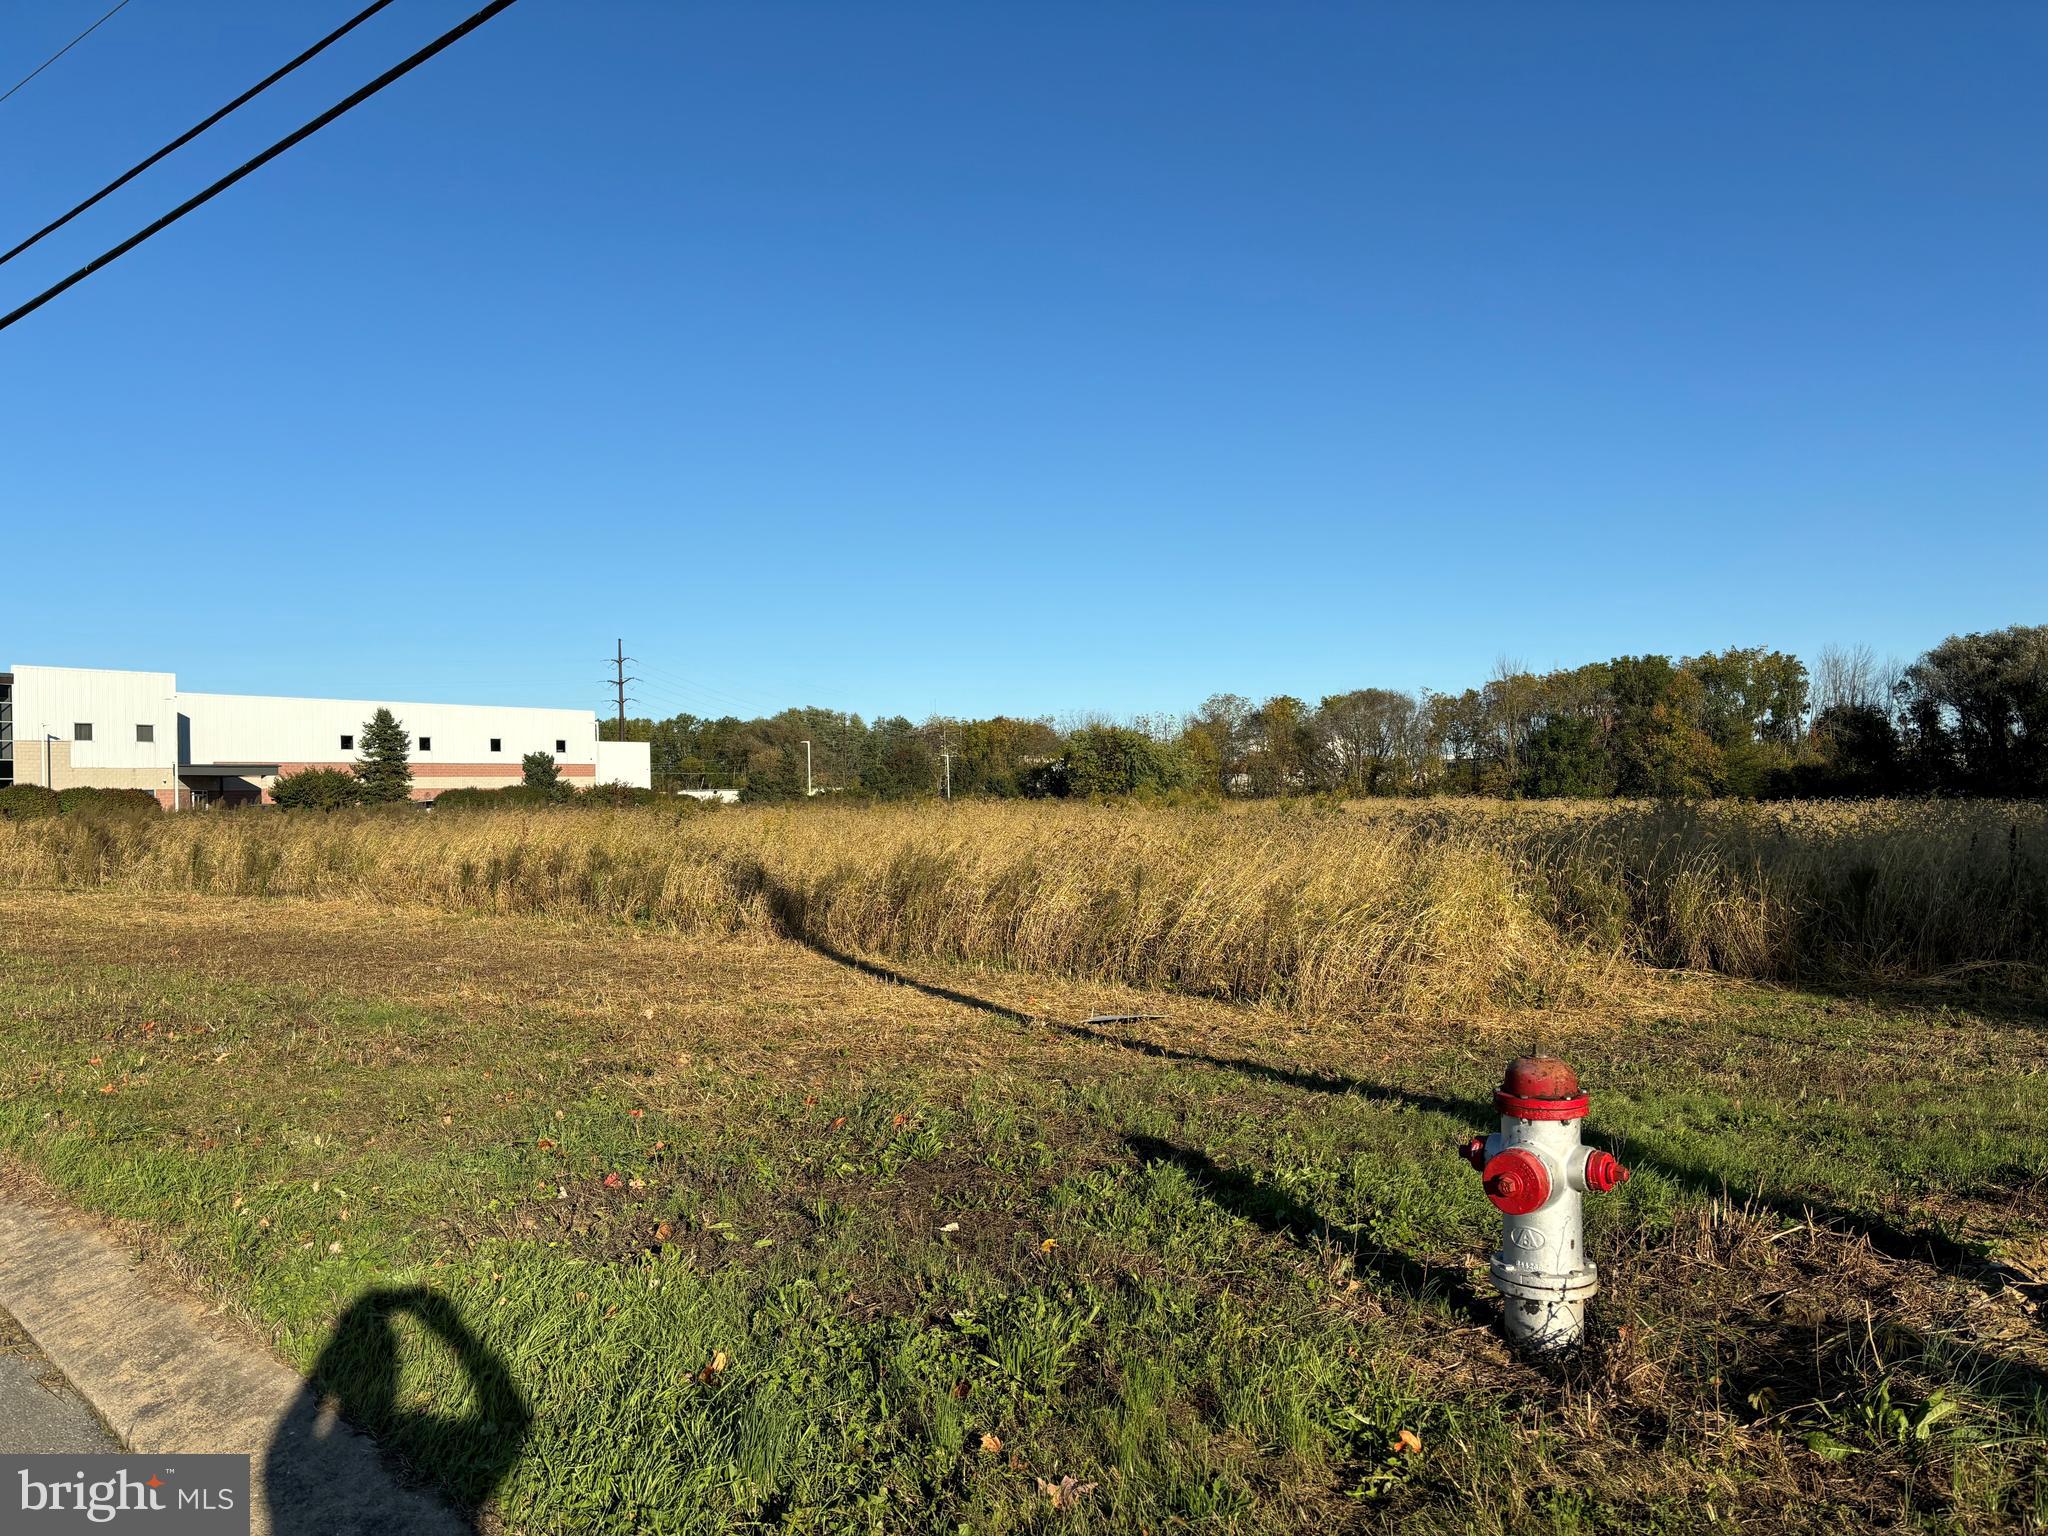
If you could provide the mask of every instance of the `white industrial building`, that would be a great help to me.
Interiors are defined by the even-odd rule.
[[[600,742],[595,714],[588,710],[279,697],[179,692],[174,673],[22,666],[0,674],[0,785],[31,784],[57,789],[84,786],[149,790],[168,810],[202,804],[264,802],[276,777],[311,767],[350,768],[357,759],[357,741],[376,708],[389,708],[408,732],[414,799],[430,801],[444,790],[461,787],[503,787],[521,782],[523,755],[539,751],[555,756],[563,779],[580,788],[611,783],[646,789],[651,784],[649,744]]]

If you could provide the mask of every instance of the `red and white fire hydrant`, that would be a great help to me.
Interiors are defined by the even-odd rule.
[[[1481,1173],[1485,1192],[1505,1216],[1501,1246],[1491,1263],[1491,1279],[1505,1299],[1505,1328],[1511,1341],[1540,1352],[1575,1345],[1582,1333],[1586,1303],[1597,1290],[1596,1267],[1585,1254],[1582,1229],[1584,1192],[1607,1192],[1630,1176],[1610,1153],[1581,1145],[1580,1132],[1589,1102],[1570,1066],[1553,1056],[1525,1056],[1512,1061],[1493,1100],[1501,1115],[1499,1132],[1471,1139],[1462,1152]]]

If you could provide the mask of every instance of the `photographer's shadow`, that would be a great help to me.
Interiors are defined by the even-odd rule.
[[[424,1287],[371,1291],[358,1298],[341,1316],[301,1392],[278,1425],[264,1459],[263,1478],[272,1536],[368,1536],[372,1533],[472,1533],[480,1530],[479,1514],[518,1458],[532,1423],[531,1412],[500,1359],[471,1332],[452,1303]],[[408,1315],[456,1358],[471,1388],[467,1412],[455,1415],[417,1411],[399,1401],[401,1342],[393,1319]],[[396,1454],[440,1495],[437,1499],[400,1485],[377,1454],[376,1445]]]

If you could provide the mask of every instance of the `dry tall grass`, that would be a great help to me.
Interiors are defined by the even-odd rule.
[[[2048,975],[2048,812],[2038,806],[1959,804],[1555,808],[1440,802],[1418,806],[1149,808],[1087,805],[807,806],[701,814],[492,811],[424,816],[411,812],[302,816],[258,813],[0,823],[0,885],[353,897],[799,939],[840,950],[985,963],[1284,1005],[1330,1015],[1484,1007],[1557,995],[1609,957],[1766,980],[1990,976],[2033,989]]]

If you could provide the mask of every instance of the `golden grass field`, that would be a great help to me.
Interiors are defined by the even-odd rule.
[[[0,887],[372,898],[455,909],[641,923],[679,932],[779,934],[838,949],[1038,971],[1349,1017],[1397,1011],[1510,1007],[1624,984],[1638,965],[1775,981],[1973,981],[2032,991],[2048,972],[2048,807],[1988,802],[1681,806],[1440,801],[1192,807],[976,803],[879,807],[809,805],[700,813],[523,811],[239,814],[0,822]]]

